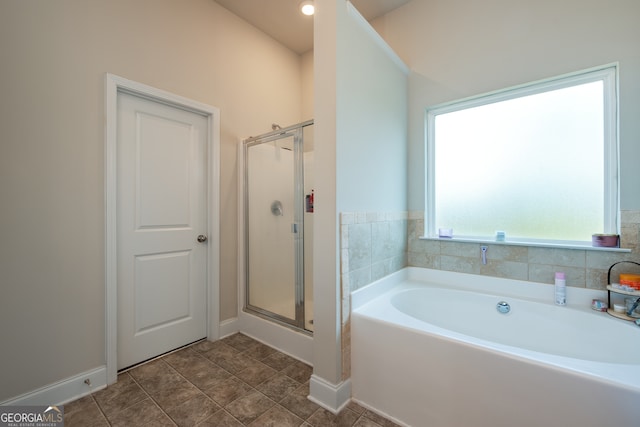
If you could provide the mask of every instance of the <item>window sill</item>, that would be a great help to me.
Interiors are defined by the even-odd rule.
[[[549,242],[531,241],[508,239],[505,241],[498,241],[489,239],[465,237],[442,238],[438,237],[423,236],[418,238],[422,240],[444,241],[448,241],[466,243],[474,243],[498,245],[535,247],[585,250],[609,252],[629,253],[633,250],[627,248],[609,247],[597,247],[591,246],[590,242]]]

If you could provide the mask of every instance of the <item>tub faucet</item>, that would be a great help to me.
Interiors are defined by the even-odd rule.
[[[632,316],[632,314],[636,308],[640,305],[640,297],[638,297],[634,303],[627,312],[627,316]]]

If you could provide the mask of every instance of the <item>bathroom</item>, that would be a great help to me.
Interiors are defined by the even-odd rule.
[[[570,286],[601,288],[606,282],[606,270],[615,260],[638,257],[640,218],[640,170],[634,165],[640,157],[640,60],[638,54],[637,3],[632,1],[596,2],[529,2],[517,5],[505,0],[479,5],[464,1],[413,1],[371,23],[406,66],[392,62],[382,66],[359,62],[358,58],[377,58],[384,55],[359,39],[358,29],[346,24],[341,1],[330,2],[316,19],[316,45],[313,53],[294,54],[212,1],[201,0],[185,8],[168,1],[152,5],[158,12],[146,14],[151,2],[110,2],[110,6],[67,1],[2,4],[2,26],[9,35],[0,42],[7,58],[4,102],[15,107],[0,118],[7,143],[2,145],[2,191],[7,225],[3,238],[2,282],[6,293],[0,316],[3,326],[1,339],[13,345],[4,358],[2,377],[10,379],[2,389],[2,401],[89,370],[104,363],[105,341],[104,323],[103,74],[108,71],[221,108],[221,245],[219,281],[221,329],[231,328],[239,315],[237,237],[240,216],[238,212],[237,146],[240,139],[266,132],[274,122],[284,126],[314,118],[316,147],[315,154],[316,235],[326,236],[314,247],[314,330],[311,360],[326,406],[339,407],[349,386],[348,292],[406,265],[509,277],[527,271],[527,280],[552,282],[541,274],[561,267],[567,272]],[[424,207],[424,107],[612,62],[620,63],[620,196],[622,246],[633,249],[631,254],[526,247],[490,248],[494,270],[482,266],[475,244],[420,240]],[[349,240],[346,254],[340,232],[341,218],[345,228],[358,223],[362,243]],[[373,258],[366,249],[379,246],[382,238],[393,248],[409,247]],[[25,116],[40,112],[39,122],[25,125]],[[350,258],[355,244],[364,247],[358,260]],[[24,96],[36,90],[43,96]]]

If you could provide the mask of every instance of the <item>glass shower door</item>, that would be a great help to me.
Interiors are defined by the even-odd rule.
[[[302,129],[300,128],[245,143],[245,202],[247,279],[245,307],[249,310],[287,324],[304,329],[304,239],[303,196]]]

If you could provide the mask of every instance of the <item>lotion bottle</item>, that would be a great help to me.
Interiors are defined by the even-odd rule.
[[[563,306],[566,305],[566,287],[565,272],[555,272],[555,304]]]

